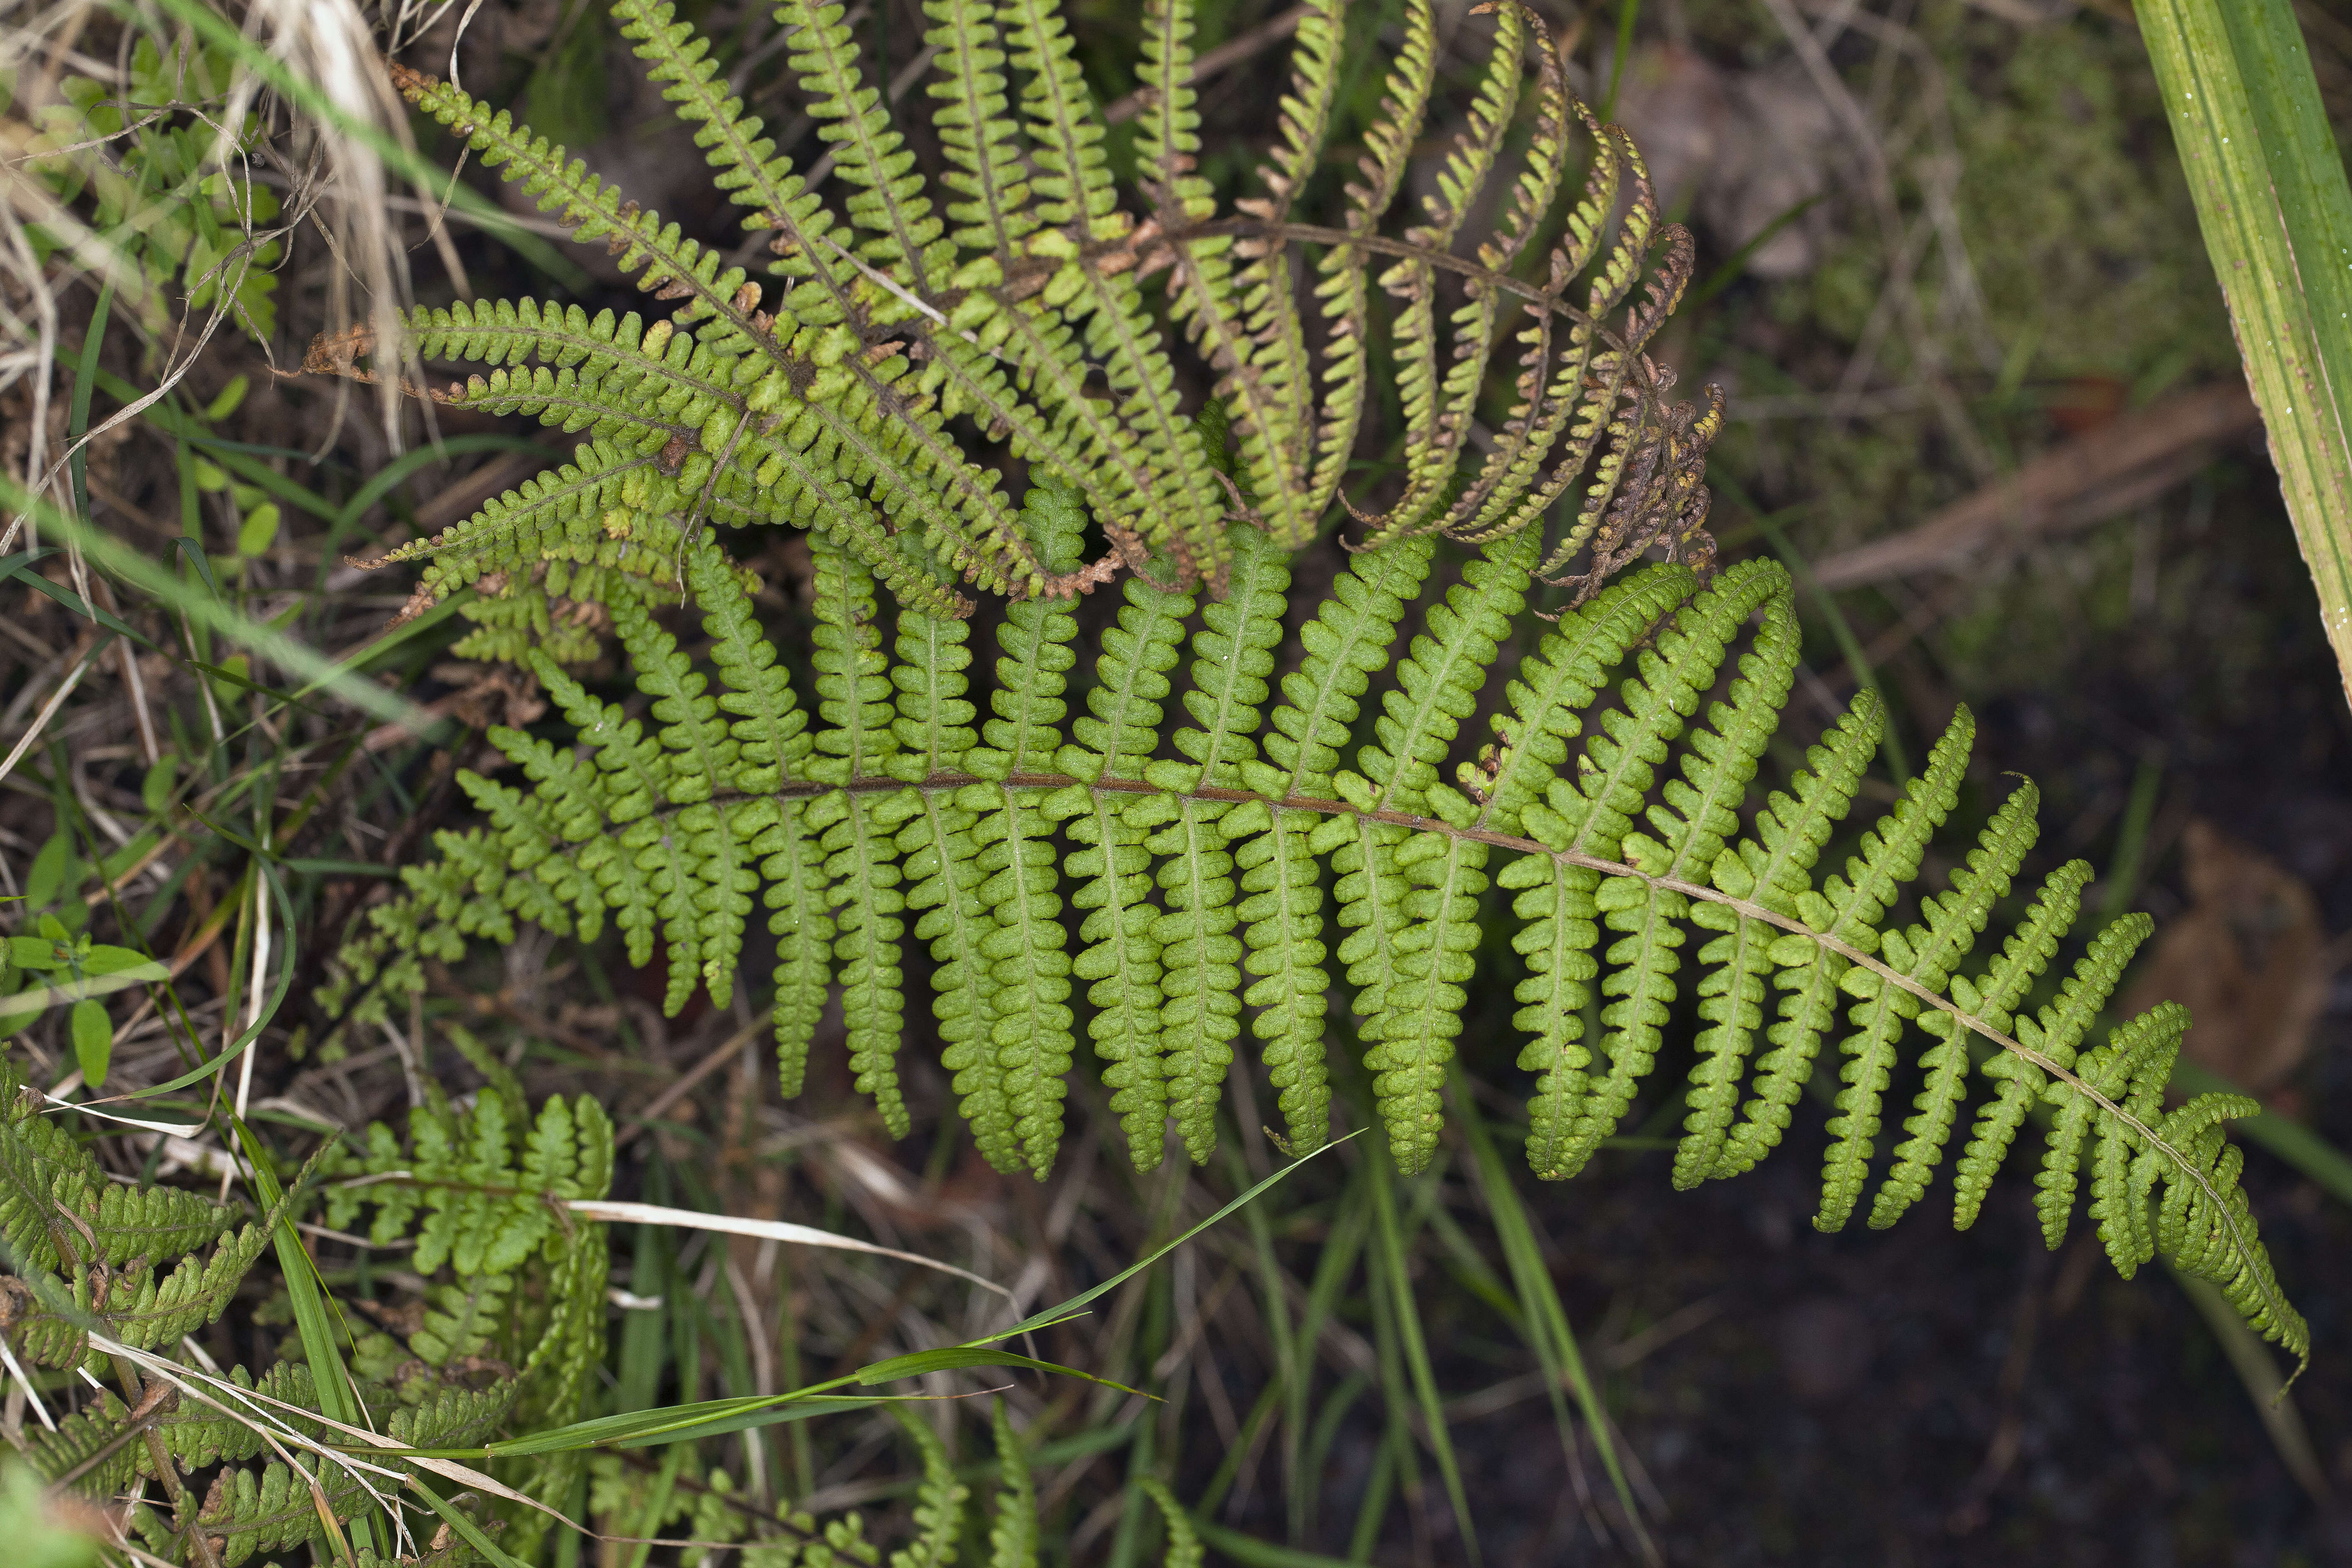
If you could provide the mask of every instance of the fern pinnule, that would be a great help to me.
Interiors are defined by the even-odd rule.
[[[1024,1162],[1042,1178],[1059,1142],[1064,1082],[1074,1049],[1069,959],[1045,791],[1001,783],[972,784],[958,800],[980,815],[973,827],[979,903],[991,912],[993,929],[982,932],[975,950],[993,990],[993,1021],[980,1048],[982,1068],[992,1068]],[[1048,769],[1065,743],[1066,672],[1076,664],[1076,621],[1066,606],[1031,601],[1011,605],[999,629],[998,688],[991,699],[996,715],[982,726],[982,745],[965,753],[962,766],[997,782]],[[1042,556],[1055,565],[1076,561],[1085,518],[1074,494],[1047,483],[1034,489],[1026,514]]]
[[[1639,673],[1621,687],[1622,708],[1607,711],[1580,758],[1580,784],[1555,782],[1544,805],[1528,804],[1521,816],[1532,837],[1554,850],[1624,860],[1644,875],[1601,878],[1591,889],[1591,912],[1620,937],[1608,950],[1601,994],[1620,997],[1600,1011],[1608,1071],[1580,1085],[1559,1084],[1554,1094],[1576,1101],[1575,1121],[1559,1131],[1548,1171],[1560,1176],[1574,1174],[1619,1125],[1654,1060],[1675,994],[1687,895],[1656,884],[1678,858],[1643,835],[1628,836],[1670,748],[1700,702],[1727,645],[1747,617],[1773,593],[1775,576],[1751,567],[1734,569],[1677,612],[1653,648],[1635,656]],[[1556,918],[1585,920],[1580,900]]]
[[[1425,518],[1443,504],[1482,384],[1501,303],[1497,291],[1472,279],[1469,301],[1455,313],[1454,363],[1440,373],[1435,268],[1427,257],[1450,251],[1499,159],[1517,106],[1527,32],[1525,14],[1517,4],[1491,7],[1497,26],[1468,113],[1436,175],[1434,191],[1423,198],[1426,220],[1406,229],[1406,245],[1420,253],[1394,262],[1377,280],[1402,306],[1391,330],[1391,350],[1398,367],[1398,392],[1408,428],[1405,489],[1385,513],[1366,520],[1368,548],[1423,527]],[[1507,272],[1516,258],[1517,244],[1499,253],[1490,240],[1479,258],[1489,271]]]
[[[1630,865],[1692,883],[1712,871],[1739,826],[1738,814],[1794,679],[1801,641],[1790,603],[1776,596],[1764,604],[1762,624],[1725,701],[1711,707],[1706,726],[1694,730],[1681,761],[1682,778],[1668,778],[1645,816],[1664,840],[1637,831],[1622,838],[1621,854]],[[1733,925],[1731,942],[1707,944],[1698,961],[1718,966],[1699,983],[1699,1017],[1717,1025],[1697,1042],[1703,1056],[1713,1057],[1717,1094],[1711,1101],[1702,1088],[1696,1114],[1702,1128],[1728,1126],[1731,1101],[1719,1086],[1735,1079],[1748,1036],[1760,1020],[1761,971],[1769,965],[1764,932],[1751,930],[1742,921]],[[1619,948],[1652,944],[1651,921],[1688,918],[1702,928],[1721,929],[1722,908],[1693,907],[1685,896],[1654,887],[1644,889],[1638,919],[1629,920],[1622,883],[1611,882],[1593,900],[1612,929],[1633,932]],[[1685,1185],[1715,1153],[1708,1138],[1687,1139],[1677,1157],[1677,1179]],[[1654,1000],[1662,1006],[1673,998],[1674,943],[1658,942]],[[1629,993],[1638,997],[1646,951],[1630,965]],[[1594,1104],[1604,1112],[1619,1093],[1597,1096]],[[1702,1067],[1694,1083],[1704,1084],[1706,1070]]]
[[[1693,923],[1723,934],[1699,951],[1699,963],[1716,966],[1701,984],[1698,1016],[1712,1026],[1696,1038],[1700,1057],[1686,1093],[1692,1110],[1676,1152],[1674,1181],[1685,1189],[1711,1175],[1738,1173],[1727,1162],[1747,1062],[1764,1018],[1764,977],[1774,970],[1773,947],[1781,933],[1765,916],[1703,900],[1692,907]],[[1708,873],[1714,888],[1736,899],[1752,900],[1769,914],[1794,917],[1799,895],[1812,892],[1811,869],[1826,839],[1845,814],[1876,748],[1884,718],[1875,693],[1864,689],[1822,742],[1807,750],[1805,768],[1794,774],[1791,795],[1774,791],[1756,816],[1751,832],[1717,856]]]
[[[1359,992],[1366,1058],[1402,1172],[1417,1174],[1433,1152],[1441,1116],[1438,1100],[1464,1005],[1477,938],[1476,901],[1486,887],[1487,846],[1461,837],[1415,837],[1390,825],[1370,825],[1335,857],[1340,923],[1360,928],[1337,950]],[[1523,606],[1536,541],[1509,541],[1465,566],[1463,582],[1430,612],[1426,630],[1414,638],[1373,728],[1374,742],[1358,752],[1363,774],[1342,773],[1334,780],[1341,795],[1366,809],[1435,815],[1466,826],[1475,807],[1438,776],[1440,764],[1476,700],[1478,684]]]
[[[2132,914],[2111,922],[2095,936],[2054,999],[2032,1016],[2018,1016],[2013,1022],[2017,1038],[2033,1056],[2005,1053],[1987,1060],[1982,1070],[1995,1084],[1995,1095],[1979,1110],[1972,1136],[1956,1167],[1955,1225],[1962,1228],[1974,1222],[1993,1177],[2031,1109],[2052,1082],[2042,1061],[2065,1071],[2073,1068],[2079,1046],[2137,947],[2154,929],[2146,915]]]
[[[1167,1551],[1163,1562],[1165,1568],[1201,1568],[1205,1560],[1205,1549],[1192,1521],[1165,1482],[1146,1476],[1136,1482],[1139,1489],[1155,1504],[1168,1534]]]
[[[890,1568],[950,1568],[955,1560],[961,1532],[962,1507],[970,1489],[958,1479],[945,1445],[931,1426],[910,1406],[901,1405],[894,1410],[900,1428],[915,1445],[923,1468],[911,1517],[918,1531],[914,1542],[890,1554]]]
[[[1962,707],[1931,751],[1926,769],[1909,783],[1901,800],[1861,837],[1860,853],[1848,858],[1843,875],[1832,873],[1819,890],[1799,889],[1791,903],[1795,917],[1810,931],[1865,953],[1875,947],[1878,921],[1915,874],[1930,838],[1953,807],[1973,736],[1973,717]],[[1853,962],[1829,943],[1803,935],[1782,935],[1766,951],[1775,968],[1774,985],[1783,992],[1777,1022],[1765,1035],[1774,1049],[1762,1056],[1738,1124],[1731,1130],[1717,1168],[1722,1175],[1743,1174],[1776,1147],[1811,1072],[1823,1035],[1835,1026],[1835,1005],[1841,981]]]
[[[1159,910],[1150,902],[1151,857],[1145,845],[1153,826],[1133,808],[1140,803],[1074,786],[1048,795],[1040,806],[1080,847],[1068,859],[1073,907],[1085,910],[1072,973],[1089,984],[1089,1031],[1137,1169],[1154,1169],[1161,1158],[1168,1100],[1162,1036],[1163,948]],[[1135,577],[1124,584],[1117,624],[1105,630],[1085,713],[1070,725],[1074,742],[1057,753],[1056,766],[1080,778],[1140,779],[1156,745],[1185,621],[1194,608],[1193,597]]]

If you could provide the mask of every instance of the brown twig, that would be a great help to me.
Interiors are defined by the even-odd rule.
[[[629,1119],[630,1130],[617,1142],[624,1147],[649,1131],[653,1122],[705,1079],[726,1065],[738,1053],[745,1049],[768,1028],[773,1009],[760,1013],[746,1026],[709,1052],[701,1061],[660,1093],[645,1109]]]
[[[2255,429],[2260,416],[2243,384],[2231,382],[2181,393],[2070,440],[1911,529],[1816,562],[1813,574],[1824,591],[1867,585],[1916,572],[1955,570],[1976,558],[2053,529],[2086,525],[2147,500],[2202,466],[2216,447]]]

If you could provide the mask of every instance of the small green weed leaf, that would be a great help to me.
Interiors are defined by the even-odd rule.
[[[62,966],[64,961],[55,942],[42,936],[16,935],[7,939],[8,961],[17,968],[47,971]]]
[[[103,943],[91,945],[87,952],[79,956],[79,964],[84,973],[94,976],[122,974],[150,967],[157,967],[152,960],[132,949]]]
[[[238,554],[247,558],[265,554],[276,542],[280,523],[280,510],[275,503],[264,502],[247,513],[239,528],[237,544]]]
[[[95,1000],[85,999],[75,1004],[70,1016],[71,1035],[79,1066],[88,1085],[93,1089],[103,1087],[110,1068],[113,1030],[104,1005]]]
[[[232,377],[222,390],[204,409],[202,418],[210,423],[216,423],[229,416],[242,403],[249,388],[249,377],[240,374]]]
[[[37,909],[55,903],[62,893],[78,885],[80,879],[69,833],[61,830],[51,837],[37,853],[27,873],[25,889],[29,906]]]

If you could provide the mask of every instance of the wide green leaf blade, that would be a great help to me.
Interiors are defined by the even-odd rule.
[[[2293,524],[2320,598],[2323,622],[2352,692],[2352,196],[2290,0],[2136,0],[2136,10],[2270,445]]]

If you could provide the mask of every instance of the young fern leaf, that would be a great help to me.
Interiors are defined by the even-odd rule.
[[[890,1568],[950,1568],[955,1560],[961,1533],[962,1506],[970,1491],[958,1479],[944,1442],[915,1406],[901,1405],[893,1408],[900,1427],[915,1444],[923,1468],[912,1516],[918,1532],[914,1542],[891,1553]]]
[[[612,1129],[593,1100],[551,1100],[531,1116],[504,1065],[459,1031],[450,1040],[489,1080],[469,1110],[457,1110],[437,1091],[414,1115],[407,1146],[381,1123],[369,1129],[363,1150],[331,1144],[289,1189],[283,1206],[239,1234],[225,1229],[236,1213],[166,1187],[110,1187],[123,1197],[68,1226],[99,1249],[135,1244],[141,1254],[100,1273],[71,1264],[71,1281],[27,1266],[0,1291],[0,1326],[19,1363],[104,1371],[122,1380],[136,1406],[103,1389],[49,1431],[27,1430],[18,1443],[34,1470],[58,1489],[96,1502],[163,1479],[169,1510],[132,1500],[125,1522],[142,1538],[145,1560],[232,1564],[298,1546],[332,1556],[330,1542],[422,1468],[393,1454],[373,1450],[362,1465],[331,1457],[341,1436],[315,1415],[321,1403],[309,1366],[298,1359],[217,1377],[177,1360],[180,1342],[228,1303],[268,1235],[327,1173],[331,1215],[345,1226],[372,1205],[380,1244],[416,1243],[405,1263],[425,1277],[453,1270],[457,1279],[414,1279],[417,1299],[400,1313],[369,1301],[404,1327],[404,1343],[380,1331],[356,1334],[352,1362],[369,1426],[393,1448],[477,1447],[509,1426],[561,1426],[576,1418],[588,1371],[603,1363],[606,1260],[601,1226],[555,1215],[563,1199],[602,1196],[612,1174]],[[97,1164],[55,1121],[34,1118],[14,1079],[0,1068],[0,1151],[9,1170],[35,1175],[64,1214]],[[576,1467],[562,1459],[509,1476],[512,1500],[494,1502],[502,1545],[531,1561],[542,1533],[522,1496],[568,1498]],[[214,1211],[223,1244],[208,1265],[198,1258],[197,1209]],[[198,1293],[173,1289],[194,1272],[205,1279]],[[130,1223],[119,1236],[109,1224],[117,1206]],[[117,1342],[90,1354],[93,1331]],[[201,1487],[194,1473],[219,1467]]]
[[[816,546],[815,725],[803,728],[731,573],[688,557],[712,645],[707,670],[645,617],[618,616],[649,717],[634,719],[541,661],[585,756],[501,736],[529,787],[479,784],[492,826],[441,838],[446,861],[412,869],[346,961],[346,974],[416,984],[415,951],[456,962],[468,939],[543,909],[585,931],[604,909],[642,963],[660,925],[679,973],[708,986],[749,902],[739,868],[796,879],[780,907],[797,910],[823,881],[854,1071],[896,1135],[911,1121],[895,1091],[907,938],[929,943],[940,1047],[985,1158],[1043,1174],[1055,1155],[1080,1005],[1134,1163],[1155,1164],[1171,1124],[1193,1159],[1212,1152],[1217,1108],[1244,1026],[1258,1043],[1294,1151],[1328,1139],[1327,1026],[1350,1015],[1397,1167],[1426,1169],[1443,1131],[1442,1079],[1478,993],[1480,901],[1491,879],[1515,895],[1518,1060],[1533,1079],[1527,1152],[1539,1176],[1571,1175],[1608,1144],[1650,1079],[1686,984],[1702,1026],[1675,1175],[1680,1185],[1748,1170],[1780,1142],[1841,1010],[1843,1070],[1819,1224],[1844,1224],[1878,1173],[1869,1220],[1886,1226],[1926,1194],[1965,1110],[1976,1059],[1990,1087],[1955,1167],[1956,1219],[1968,1224],[2038,1097],[2053,1112],[2036,1187],[2047,1237],[2059,1239],[2083,1191],[2119,1269],[2164,1252],[2218,1280],[2254,1326],[2304,1355],[2308,1331],[2277,1289],[2219,1128],[2242,1103],[2208,1096],[2168,1114],[2161,1098],[2181,1020],[2160,1012],[2085,1041],[2147,921],[2117,921],[2036,1015],[2018,1011],[2078,916],[2084,867],[2053,873],[1979,971],[1969,966],[2034,839],[2032,787],[2013,789],[1948,887],[1907,908],[1928,843],[1958,799],[1974,726],[1960,710],[1904,794],[1826,877],[1814,863],[1847,824],[1884,720],[1862,697],[1740,830],[1760,759],[1783,722],[1799,647],[1789,577],[1769,562],[1730,567],[1702,591],[1679,563],[1634,574],[1570,611],[1497,682],[1541,546],[1531,532],[1495,540],[1423,609],[1434,549],[1425,535],[1356,554],[1299,625],[1300,663],[1273,688],[1290,575],[1273,542],[1243,522],[1228,541],[1228,595],[1205,605],[1140,577],[1127,584],[1075,721],[1068,712],[1077,622],[1063,606],[1026,602],[1005,611],[979,744],[963,625],[902,607],[890,639],[863,565],[830,542]],[[1029,547],[1053,572],[1076,555],[1085,519],[1074,490],[1041,482],[1023,519]],[[1874,1159],[1890,1094],[1911,1107],[1887,1167]],[[672,876],[695,890],[689,931],[667,900]],[[794,1010],[813,1013],[817,980],[793,969]],[[1462,732],[1492,690],[1483,746]],[[723,830],[758,842],[739,855],[709,839]]]
[[[1013,1427],[1004,1404],[1000,1398],[992,1403],[992,1424],[1001,1480],[991,1518],[989,1568],[1036,1568],[1039,1544],[1038,1514],[1035,1488],[1025,1446]]]

